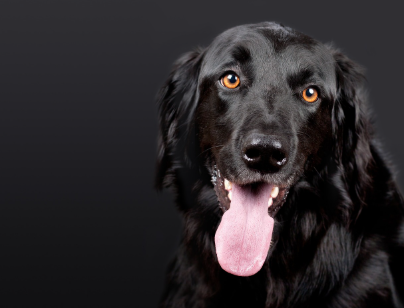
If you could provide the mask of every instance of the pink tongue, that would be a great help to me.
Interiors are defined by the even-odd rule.
[[[224,270],[232,274],[239,276],[251,276],[258,272],[261,268],[266,258],[270,245],[274,223],[273,218],[268,215],[268,203],[273,185],[267,184],[263,184],[257,189],[252,189],[251,186],[239,186],[232,183],[232,199],[230,209],[224,213],[220,224],[215,235],[215,239],[216,251],[219,263]]]

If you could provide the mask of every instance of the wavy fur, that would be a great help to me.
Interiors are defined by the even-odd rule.
[[[237,277],[224,272],[218,264],[215,251],[214,236],[222,215],[210,178],[209,164],[213,156],[212,149],[201,149],[200,141],[206,129],[200,127],[198,106],[211,85],[202,84],[201,75],[203,64],[211,60],[206,56],[211,47],[188,53],[177,61],[170,76],[159,95],[160,128],[156,183],[157,188],[172,187],[176,194],[176,201],[184,217],[184,233],[177,256],[169,266],[166,289],[161,302],[161,307],[403,307],[402,300],[404,289],[404,247],[403,202],[393,176],[382,155],[380,146],[375,139],[368,115],[363,88],[364,78],[361,68],[340,52],[326,47],[333,58],[337,90],[329,103],[329,112],[332,128],[332,136],[324,141],[321,150],[307,160],[304,171],[291,188],[287,200],[275,218],[276,222],[271,248],[266,262],[260,272],[250,277]],[[264,24],[272,31],[280,31],[280,24]],[[284,40],[283,45],[304,44],[300,41]],[[240,33],[245,29],[240,27],[233,31]]]

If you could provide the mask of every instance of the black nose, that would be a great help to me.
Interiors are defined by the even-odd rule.
[[[275,136],[253,133],[246,138],[243,144],[242,153],[244,162],[249,168],[265,173],[271,173],[279,171],[287,162],[288,154],[284,142]]]

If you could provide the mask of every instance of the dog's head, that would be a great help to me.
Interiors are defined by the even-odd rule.
[[[157,174],[157,187],[174,185],[179,191],[183,211],[193,207],[197,196],[192,194],[196,184],[209,185],[216,195],[224,214],[216,234],[216,250],[220,264],[227,271],[237,275],[247,276],[256,273],[261,267],[267,255],[271,239],[275,216],[287,198],[288,192],[300,180],[319,173],[330,161],[334,161],[350,175],[357,176],[366,160],[352,161],[357,147],[365,149],[362,153],[368,153],[368,146],[361,100],[358,92],[362,76],[356,65],[343,55],[305,35],[275,23],[263,23],[232,28],[218,36],[208,48],[187,54],[178,61],[166,85],[160,94],[160,120],[161,128]]]

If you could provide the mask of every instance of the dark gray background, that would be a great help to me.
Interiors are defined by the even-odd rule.
[[[0,146],[0,282],[5,288],[1,288],[0,307],[155,307],[162,291],[165,267],[175,251],[180,235],[181,222],[169,193],[157,194],[152,187],[154,169],[157,122],[155,95],[167,76],[173,61],[183,53],[199,46],[207,46],[216,35],[232,26],[263,21],[279,21],[324,42],[333,42],[352,58],[367,68],[370,101],[376,120],[378,135],[399,170],[404,170],[403,113],[403,90],[404,52],[402,7],[384,2],[377,6],[368,1],[361,4],[353,1],[295,1],[204,1],[190,2],[150,1],[146,3],[131,1],[35,1],[3,0],[0,4]],[[401,184],[404,178],[399,174]]]

